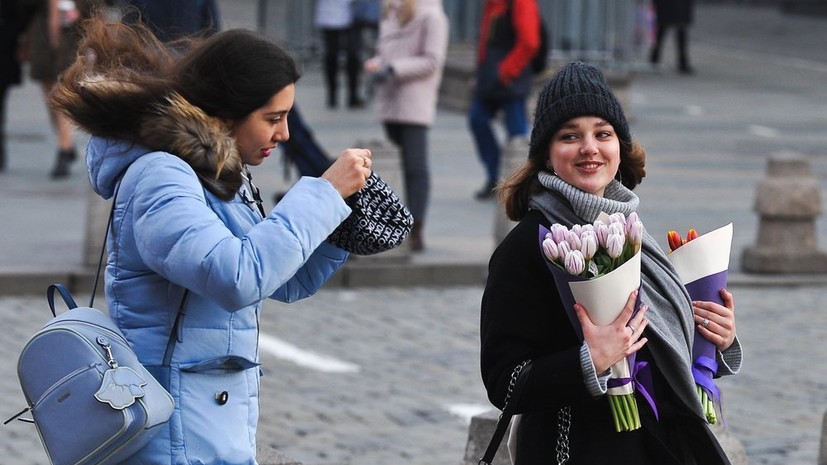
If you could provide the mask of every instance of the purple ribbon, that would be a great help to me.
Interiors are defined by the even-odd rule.
[[[607,387],[612,388],[623,386],[631,382],[636,390],[640,392],[650,406],[654,414],[656,419],[659,419],[655,400],[650,368],[647,361],[642,361],[633,363],[633,369],[631,378],[610,378],[607,383]]]
[[[719,390],[713,381],[718,369],[718,365],[716,361],[717,347],[703,336],[696,327],[694,335],[692,371],[695,382],[705,390],[719,406],[721,398]],[[719,291],[727,286],[727,270],[721,272],[706,276],[686,284],[685,286],[691,298],[698,301],[709,301],[724,304]]]
[[[714,374],[717,372],[718,366],[717,362],[713,359],[702,355],[693,361],[692,370],[693,376],[697,384],[701,386],[708,394],[712,396],[716,403],[720,404],[721,399],[719,390],[713,381]]]

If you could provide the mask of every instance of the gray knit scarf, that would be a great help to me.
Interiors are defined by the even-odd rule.
[[[666,255],[652,236],[644,232],[641,266],[641,300],[649,306],[646,318],[650,321],[647,328],[648,346],[657,366],[679,398],[698,415],[703,416],[691,370],[691,359],[694,324],[690,298]],[[570,185],[555,175],[542,171],[538,176],[539,182],[548,189],[533,196],[530,201],[530,208],[541,211],[551,223],[559,223],[569,227],[575,224],[592,224],[601,212],[609,214],[618,212],[627,215],[636,210],[639,204],[638,196],[615,180],[607,186],[602,197],[587,193]]]

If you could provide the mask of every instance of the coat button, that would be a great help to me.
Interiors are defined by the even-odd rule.
[[[224,405],[228,402],[229,394],[227,391],[222,391],[215,394],[215,399],[219,405]]]

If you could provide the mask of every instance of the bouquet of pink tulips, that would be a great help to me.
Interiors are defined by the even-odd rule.
[[[578,302],[586,308],[592,321],[599,325],[606,325],[615,320],[622,310],[631,292],[640,287],[640,251],[643,234],[643,225],[634,211],[627,217],[622,214],[603,215],[592,224],[576,225],[568,228],[560,224],[553,224],[549,230],[541,226],[539,233],[542,252],[552,273],[565,308],[575,330],[582,341],[582,330],[573,310],[573,303]],[[634,395],[635,385],[642,389],[645,397],[650,398],[645,389],[637,382],[636,373],[643,366],[636,364],[632,355],[612,366],[608,394],[614,423],[617,431],[630,431],[640,427],[640,418]],[[656,411],[653,400],[652,407]]]

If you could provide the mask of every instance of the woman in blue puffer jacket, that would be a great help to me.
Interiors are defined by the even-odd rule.
[[[325,240],[352,211],[343,200],[363,187],[371,172],[370,152],[365,149],[345,149],[321,178],[302,177],[270,213],[264,212],[247,167],[262,164],[279,142],[288,139],[287,115],[293,104],[298,71],[289,54],[265,38],[249,31],[233,30],[218,33],[176,59],[148,30],[96,18],[87,24],[79,58],[64,75],[50,102],[93,136],[86,152],[92,188],[105,199],[115,197],[113,223],[107,246],[106,294],[109,313],[135,349],[140,360],[167,386],[177,405],[164,430],[126,464],[190,464],[255,465],[259,386],[258,352],[259,312],[266,297],[288,302],[308,297],[319,289],[346,260],[348,253]]]

